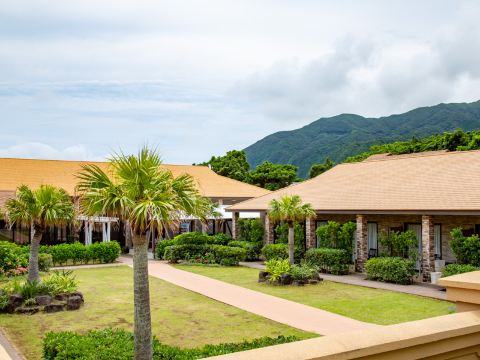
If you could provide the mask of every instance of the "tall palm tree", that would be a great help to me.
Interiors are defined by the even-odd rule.
[[[25,185],[21,185],[17,190],[14,198],[8,200],[5,205],[5,211],[7,220],[10,225],[26,225],[30,226],[33,233],[31,240],[28,271],[28,281],[40,281],[38,259],[39,246],[47,226],[60,225],[71,222],[74,218],[74,206],[71,198],[65,190],[49,185],[43,185],[34,191]]]
[[[286,195],[278,200],[273,198],[269,205],[268,216],[273,221],[282,221],[288,224],[288,241],[289,261],[292,265],[294,262],[294,227],[295,223],[304,221],[305,219],[316,216],[315,210],[308,204],[302,204],[301,198],[297,195]]]
[[[89,216],[102,215],[119,217],[131,229],[125,229],[133,234],[134,304],[134,341],[135,359],[148,360],[152,358],[152,343],[148,272],[148,241],[150,232],[157,230],[161,234],[163,229],[170,227],[180,221],[182,214],[190,214],[204,219],[208,214],[210,207],[210,202],[200,196],[196,188],[193,178],[188,175],[182,175],[174,178],[171,172],[160,167],[162,161],[156,152],[145,147],[139,151],[138,156],[119,154],[115,155],[110,161],[108,174],[95,165],[86,165],[78,175],[79,181],[77,189],[80,195],[82,213]]]

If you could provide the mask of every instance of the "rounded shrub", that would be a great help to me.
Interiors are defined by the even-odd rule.
[[[48,272],[53,265],[53,260],[51,254],[41,253],[38,256],[39,271]]]
[[[215,262],[221,265],[226,266],[233,266],[238,265],[239,261],[244,261],[246,257],[246,250],[242,248],[234,247],[219,245],[210,245],[209,248],[214,252]]]
[[[165,249],[166,247],[171,246],[176,244],[176,242],[174,239],[168,240],[164,239],[159,241],[158,241],[155,246],[155,255],[156,259],[164,259]]]
[[[366,271],[368,279],[407,285],[413,283],[413,278],[416,273],[415,267],[415,263],[413,260],[396,257],[380,257],[369,259],[366,264]]]
[[[199,232],[188,232],[176,236],[173,240],[175,241],[175,245],[203,245],[209,243],[211,237],[207,235]]]
[[[337,275],[343,275],[348,274],[349,269],[350,257],[349,252],[344,249],[320,248],[313,248],[308,250],[305,255],[305,261],[310,264],[318,267],[321,272],[334,274]]]
[[[288,245],[286,244],[267,244],[262,248],[261,253],[265,258],[267,261],[273,259],[287,259],[288,257]]]
[[[244,241],[230,241],[227,246],[233,247],[237,247],[242,248],[246,250],[246,261],[254,261],[258,260],[260,255],[261,249],[261,245],[257,243],[255,243]]]

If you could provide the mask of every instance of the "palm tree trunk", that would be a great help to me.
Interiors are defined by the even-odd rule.
[[[132,247],[132,232],[129,219],[128,221],[127,219],[124,224],[125,236],[125,244],[128,249],[131,249]]]
[[[289,260],[290,264],[294,264],[294,224],[288,224],[288,242]]]
[[[29,257],[28,274],[28,281],[31,282],[36,281],[40,281],[39,272],[38,256],[39,252],[39,246],[43,235],[43,231],[38,229],[33,228],[34,233],[31,240]]]
[[[151,321],[149,293],[148,263],[147,242],[145,235],[135,234],[133,238],[134,254],[133,258],[134,280],[134,360],[152,360],[152,344]]]

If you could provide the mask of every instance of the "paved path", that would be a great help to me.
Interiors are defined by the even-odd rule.
[[[348,284],[373,288],[393,291],[443,300],[446,300],[446,291],[440,291],[441,287],[429,284],[398,285],[397,284],[385,283],[376,281],[366,280],[362,274],[339,275],[321,274],[324,279],[329,281]],[[240,265],[261,270],[266,269],[262,262],[241,262]]]
[[[24,358],[16,349],[10,342],[6,335],[3,331],[4,330],[0,329],[0,359],[3,360],[24,360]]]
[[[161,261],[149,261],[149,271],[150,275],[216,300],[256,314],[261,316],[302,330],[324,335],[339,333],[347,331],[378,328],[379,325],[366,323],[319,309],[283,299],[203,276],[180,270]],[[131,266],[132,258],[123,257],[119,260]]]

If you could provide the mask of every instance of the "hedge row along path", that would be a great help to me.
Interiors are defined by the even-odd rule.
[[[423,284],[403,285],[379,282],[365,279],[365,275],[363,274],[335,275],[327,274],[320,274],[325,280],[335,282],[378,289],[386,290],[421,296],[442,300],[446,300],[447,299],[445,291],[440,291],[442,287],[430,284]],[[240,265],[243,266],[261,270],[266,269],[262,262],[241,262]]]
[[[306,331],[324,335],[334,334],[349,331],[378,328],[380,325],[371,324],[352,319],[323,310],[276,297],[192,273],[177,269],[161,261],[149,261],[149,275],[155,277],[229,305],[236,307],[278,322]],[[124,263],[132,266],[132,258],[122,256],[119,260]]]

